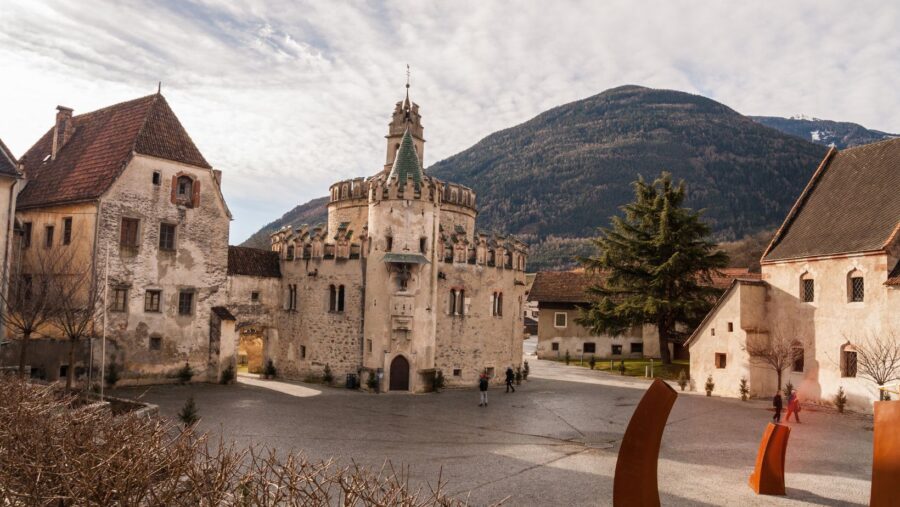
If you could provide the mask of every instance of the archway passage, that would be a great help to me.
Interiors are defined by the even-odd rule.
[[[397,356],[392,360],[390,370],[390,391],[409,391],[409,363],[405,357],[401,356]]]
[[[263,362],[264,330],[250,326],[240,329],[240,338],[238,346],[238,370],[252,373],[263,373]]]

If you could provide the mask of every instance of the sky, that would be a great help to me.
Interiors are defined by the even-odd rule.
[[[327,194],[329,185],[339,179],[375,174],[383,165],[387,127],[394,104],[403,98],[407,64],[411,69],[411,98],[420,105],[426,137],[426,166],[466,149],[490,133],[522,123],[545,110],[625,84],[674,89],[709,96],[744,114],[784,116],[801,115],[852,122],[887,132],[900,132],[900,2],[866,1],[727,2],[723,1],[397,1],[385,2],[295,1],[68,1],[0,0],[0,137],[18,157],[52,125],[57,104],[73,107],[77,114],[156,92],[157,84],[207,160],[224,173],[223,192],[233,215],[230,242],[236,244],[298,204]]]

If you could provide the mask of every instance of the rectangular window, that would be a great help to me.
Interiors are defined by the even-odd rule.
[[[711,331],[711,336],[715,336],[716,332],[715,334],[715,328],[711,328],[710,333]]]
[[[31,246],[32,232],[32,222],[25,222],[22,229],[23,235],[22,241],[23,247],[27,249]]]
[[[149,350],[156,351],[161,350],[161,344],[162,340],[161,336],[155,335],[150,337],[149,342]]]
[[[63,237],[62,242],[64,245],[68,245],[71,243],[72,233],[72,217],[63,217]]]
[[[493,367],[490,367],[486,368],[487,375],[489,378],[493,378],[495,374],[495,368]]]
[[[556,312],[554,316],[554,326],[558,328],[563,328],[567,327],[567,313],[563,312]]]
[[[726,354],[724,353],[715,353],[715,367],[718,369],[722,369],[726,367]]]
[[[559,343],[557,342],[553,342],[551,345],[551,350],[554,351],[559,351]]]
[[[161,184],[161,175],[160,171],[154,171],[152,175],[152,184],[156,186],[162,185]]]
[[[112,294],[112,299],[111,304],[110,311],[115,312],[125,312],[127,304],[127,288],[114,288]]]
[[[120,236],[120,248],[128,250],[135,250],[138,246],[138,239],[139,221],[138,219],[123,217],[121,221]]]
[[[305,345],[301,345],[300,348],[300,359],[305,359],[306,357],[306,347]]]
[[[860,302],[864,301],[864,277],[851,277],[851,302]]]
[[[366,341],[367,345],[367,351],[368,353],[372,353],[373,347],[373,342],[371,339],[367,339]]]
[[[631,353],[635,354],[638,353],[643,354],[643,344],[642,342],[640,343],[631,343],[630,346]]]
[[[386,251],[390,252],[391,250],[392,252],[393,242],[393,238],[390,236],[389,235],[386,239]]]
[[[45,227],[45,248],[50,248],[53,246],[54,226],[49,225]]]
[[[583,344],[583,352],[586,354],[594,354],[596,350],[596,346],[595,343],[591,342],[587,342]]]
[[[615,356],[622,355],[622,345],[614,344],[611,347],[611,354]]]
[[[421,237],[419,245],[421,254],[425,254],[426,253],[427,243],[427,238],[423,237]]]
[[[145,312],[153,312],[157,313],[161,311],[160,310],[161,290],[147,290],[145,293]]]
[[[857,353],[854,351],[843,351],[841,359],[841,377],[857,377]]]
[[[794,360],[792,364],[792,372],[804,372],[804,352],[803,348],[797,347],[793,349],[794,355]]]
[[[176,225],[167,223],[160,223],[159,246],[159,250],[170,251],[175,251],[175,243]]]
[[[728,322],[727,324],[728,332],[733,332],[734,328],[733,329],[733,324],[732,322]]]
[[[181,291],[179,294],[178,311],[179,315],[191,315],[193,311],[193,297],[194,293],[191,291]]]
[[[257,291],[252,291],[250,297],[251,302],[259,302],[260,293]]]
[[[462,373],[462,370],[459,368],[454,368],[453,371],[453,376],[456,377],[461,377]]]
[[[810,279],[803,279],[802,282],[802,298],[803,302],[813,302],[815,294],[814,285],[814,280]]]

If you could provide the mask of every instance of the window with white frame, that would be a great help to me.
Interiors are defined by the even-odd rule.
[[[555,312],[554,317],[554,327],[561,328],[567,327],[567,312]]]

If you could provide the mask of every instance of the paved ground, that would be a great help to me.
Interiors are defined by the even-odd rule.
[[[188,395],[194,394],[202,419],[201,428],[237,441],[241,446],[251,442],[286,450],[301,450],[314,459],[332,457],[379,466],[386,460],[411,467],[414,479],[433,482],[441,470],[450,490],[479,505],[507,498],[507,505],[611,505],[613,476],[619,443],[632,412],[649,383],[537,360],[531,355],[532,378],[513,395],[493,388],[488,409],[478,407],[476,390],[453,390],[427,395],[373,395],[317,386],[265,381],[230,386],[202,385],[121,389],[116,392],[159,404],[163,415],[174,416]],[[793,424],[787,456],[787,498],[756,497],[747,485],[762,431],[771,414],[762,400],[750,402],[685,394],[676,401],[663,440],[659,466],[659,484],[663,505],[866,505],[868,497],[872,447],[871,419],[862,416],[810,410],[802,412],[803,424]]]

